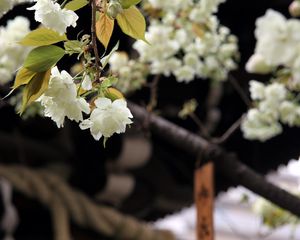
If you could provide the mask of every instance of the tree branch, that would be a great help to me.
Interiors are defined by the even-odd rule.
[[[97,44],[96,27],[96,10],[97,12],[96,0],[91,0],[92,16],[91,33],[93,50],[95,58],[96,76],[96,81],[100,81],[100,68],[101,64],[99,55],[98,50]]]
[[[164,139],[178,148],[197,157],[201,154],[205,153],[207,159],[214,161],[221,174],[230,179],[236,184],[242,185],[252,191],[256,193],[284,209],[300,217],[300,199],[297,197],[269,182],[262,176],[238,160],[236,156],[228,153],[220,147],[210,143],[206,140],[197,135],[170,122],[162,118],[149,113],[141,107],[133,103],[129,103],[129,107],[134,115],[135,120],[142,123],[148,118],[149,127],[152,132]]]

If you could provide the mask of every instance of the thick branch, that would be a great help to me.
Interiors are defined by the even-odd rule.
[[[136,121],[144,122],[144,121],[148,120],[149,127],[152,132],[171,143],[176,147],[196,156],[203,152],[207,154],[207,157],[216,162],[216,167],[217,167],[224,176],[230,179],[235,183],[243,186],[265,198],[282,208],[287,210],[300,217],[300,199],[293,195],[269,182],[262,176],[238,160],[235,155],[226,153],[223,149],[210,143],[204,139],[162,118],[149,113],[142,108],[135,104],[130,103],[129,106],[134,116]]]

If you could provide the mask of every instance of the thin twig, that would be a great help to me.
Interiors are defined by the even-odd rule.
[[[193,112],[189,114],[190,118],[195,122],[199,129],[200,135],[201,135],[206,138],[210,138],[210,134],[207,129],[206,127],[195,113],[194,114]]]
[[[229,129],[227,129],[227,130],[221,137],[212,139],[211,142],[215,144],[219,144],[223,143],[231,137],[231,136],[240,126],[244,117],[244,115],[242,115],[237,121],[233,123]]]
[[[99,55],[98,50],[97,42],[96,29],[96,14],[97,8],[96,1],[98,0],[91,0],[90,3],[91,3],[92,11],[92,18],[91,33],[93,50],[95,58],[96,74],[96,81],[100,81],[100,72],[101,64]]]
[[[211,83],[206,103],[206,118],[204,122],[205,127],[208,133],[212,134],[215,130],[220,121],[220,114],[217,114],[221,111],[218,108],[219,105],[223,94],[223,87],[222,83],[218,83],[218,85],[214,85],[217,83]]]
[[[241,98],[248,107],[251,107],[252,106],[252,102],[251,101],[245,92],[239,84],[235,77],[231,74],[229,74],[228,77],[229,81],[240,96]]]
[[[147,106],[147,110],[150,112],[154,111],[153,110],[157,105],[157,91],[159,80],[160,82],[161,75],[156,75],[152,81],[150,87],[150,97],[149,104]]]

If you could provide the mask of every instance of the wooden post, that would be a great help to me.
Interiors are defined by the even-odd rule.
[[[197,211],[197,227],[196,232],[197,236],[197,240],[213,240],[214,238],[213,216],[214,204],[214,166],[212,162],[210,162],[198,169],[196,169],[195,176],[195,203]]]

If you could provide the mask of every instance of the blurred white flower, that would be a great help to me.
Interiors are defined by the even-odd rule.
[[[300,107],[294,103],[289,101],[285,101],[281,103],[279,108],[280,116],[282,122],[289,125],[290,126],[300,125]]]
[[[83,119],[83,112],[88,114],[90,111],[89,105],[84,98],[77,97],[77,91],[76,86],[71,76],[65,71],[59,72],[58,68],[54,67],[51,71],[51,76],[48,89],[46,91],[38,100],[44,108],[44,115],[51,118],[55,122],[59,128],[63,126],[65,118],[66,117],[77,122],[82,121]]]
[[[174,75],[175,75],[178,82],[185,82],[187,83],[193,80],[195,76],[195,69],[190,66],[186,65],[179,68],[174,71]]]
[[[267,64],[265,59],[261,54],[255,53],[257,54],[252,55],[248,61],[246,65],[246,70],[250,73],[265,74],[270,73],[271,69],[272,70],[271,66]]]
[[[276,104],[280,102],[286,98],[287,94],[287,90],[284,84],[279,83],[275,82],[271,84],[267,86],[266,85],[265,92],[265,97],[268,101],[276,103]]]
[[[300,22],[294,19],[288,20],[280,13],[273,10],[269,9],[263,17],[259,18],[256,22],[256,27],[255,34],[257,41],[255,52],[263,56],[267,64],[267,65],[274,66],[283,65],[287,66],[291,65],[298,53],[300,46]]]
[[[252,80],[249,82],[250,88],[251,99],[256,100],[260,100],[264,99],[265,95],[265,88],[264,84],[261,83],[257,81],[253,80]]]
[[[57,3],[56,3],[51,0],[33,0],[37,3],[32,7],[27,9],[30,10],[35,10],[35,19],[37,22],[41,22],[44,26],[58,32],[58,33],[63,34],[66,32],[67,27],[71,26],[76,27],[78,18],[77,14],[71,10],[61,9],[61,6]]]
[[[127,125],[133,122],[129,119],[133,117],[130,111],[127,107],[127,102],[123,99],[118,99],[112,102],[109,98],[99,98],[95,100],[95,104],[96,108],[92,112],[89,119],[84,120],[80,125],[80,128],[84,130],[90,128],[91,133],[94,138],[98,140],[103,136],[107,138],[111,137],[115,133],[119,134],[125,132]]]
[[[110,68],[113,72],[117,71],[121,68],[127,65],[129,60],[128,54],[125,52],[114,52],[109,59]]]
[[[256,140],[265,141],[281,133],[282,131],[282,126],[275,120],[271,117],[264,113],[259,111],[260,110],[253,108],[255,109],[250,109],[247,114],[246,117],[242,123],[241,128],[243,132],[245,138],[251,140]]]
[[[30,24],[28,19],[24,17],[19,16],[12,20],[9,20],[6,27],[1,26],[0,29],[0,84],[4,84],[10,81],[13,77],[15,73],[18,69],[23,63],[30,49],[29,47],[22,46],[17,43],[21,39],[30,32],[29,25]]]

